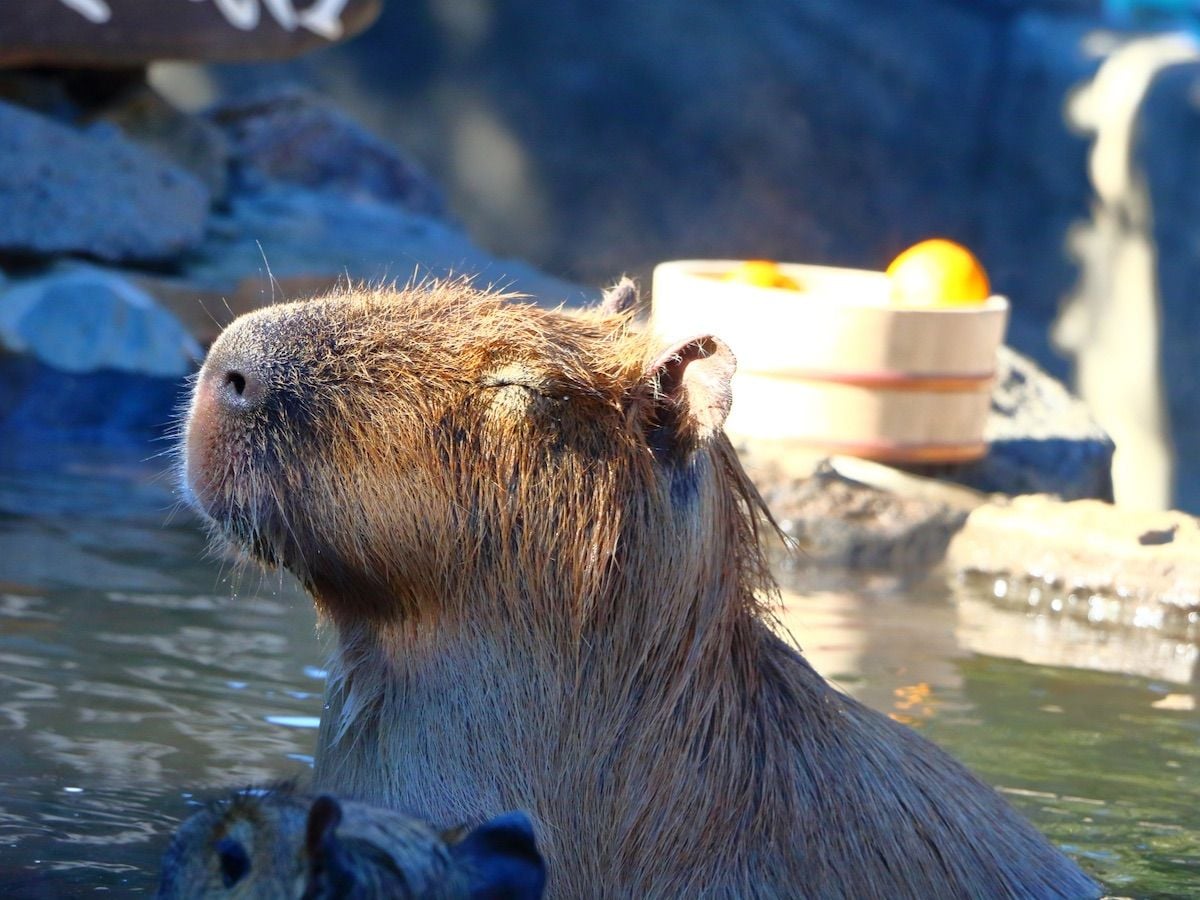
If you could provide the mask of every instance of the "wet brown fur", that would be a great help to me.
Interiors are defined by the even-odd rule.
[[[1087,897],[1096,887],[990,790],[930,742],[832,689],[772,628],[762,601],[775,593],[759,541],[771,521],[726,438],[649,368],[663,349],[619,315],[546,311],[450,282],[400,291],[362,290],[312,302],[279,306],[242,318],[215,345],[202,380],[231,366],[255,366],[274,394],[267,408],[245,416],[220,415],[197,401],[186,442],[188,483],[222,534],[298,574],[338,635],[319,740],[316,780],[321,789],[418,811],[445,826],[520,807],[534,812],[554,897]]]

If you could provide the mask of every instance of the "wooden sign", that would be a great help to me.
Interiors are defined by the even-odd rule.
[[[367,27],[379,13],[383,0],[35,0],[31,2],[7,3],[0,21],[0,67],[47,65],[75,67],[111,67],[141,65],[155,60],[244,61],[286,58],[353,36]]]

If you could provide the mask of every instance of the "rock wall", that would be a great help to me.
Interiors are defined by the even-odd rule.
[[[1156,267],[1158,309],[1162,331],[1160,375],[1174,458],[1174,495],[1180,508],[1200,512],[1200,365],[1200,305],[1197,295],[1200,278],[1200,161],[1197,150],[1200,145],[1200,60],[1163,69],[1150,85],[1134,136],[1138,176],[1144,178],[1153,216],[1149,236],[1157,250]]]
[[[0,209],[0,254],[50,256],[60,253],[84,253],[109,261],[154,261],[174,256],[196,244],[202,236],[211,199],[209,192],[195,177],[126,139],[117,130],[99,123],[83,130],[60,123],[17,106],[0,104]]]
[[[1070,99],[1134,33],[1122,30],[1138,20],[1107,20],[1100,0],[847,0],[834,4],[807,0],[733,5],[703,0],[558,6],[526,0],[450,5],[429,1],[388,5],[376,27],[349,45],[289,66],[285,75],[318,82],[383,133],[414,149],[448,191],[450,203],[483,242],[575,280],[597,283],[625,270],[644,277],[662,259],[704,255],[772,257],[881,268],[902,247],[935,233],[958,239],[977,249],[999,289],[1015,304],[1008,341],[1058,378],[1072,379],[1079,348],[1056,347],[1051,334],[1063,301],[1086,276],[1070,237],[1093,213],[1098,193],[1088,174],[1094,133],[1068,117]],[[1163,372],[1125,374],[1147,388],[1129,403],[1099,392],[1088,398],[1108,422],[1130,417],[1120,407],[1158,405],[1150,387],[1161,381],[1170,433],[1129,454],[1129,471],[1157,468],[1173,442],[1177,467],[1161,490],[1126,486],[1124,497],[1200,510],[1200,408],[1196,401],[1191,295],[1200,211],[1191,198],[1192,76],[1165,68],[1154,80],[1136,117],[1135,165],[1147,175],[1165,341],[1152,352]],[[216,79],[226,85],[243,85],[263,73],[222,69]],[[398,64],[396,47],[413,51]]]
[[[118,77],[111,91],[77,93],[71,73],[0,72],[0,127],[0,453],[43,439],[137,440],[170,424],[185,377],[203,357],[203,348],[234,315],[276,300],[311,295],[347,280],[379,283],[458,274],[532,294],[547,303],[580,302],[590,296],[588,290],[548,277],[525,263],[497,259],[476,246],[446,215],[441,191],[413,161],[313,95],[294,91],[259,96],[193,116],[179,111],[136,78]]]
[[[1069,224],[1088,215],[1087,137],[1067,124],[1062,111],[1070,89],[1092,75],[1101,60],[1088,38],[1100,25],[1098,2],[905,0],[731,4],[677,0],[649,5],[627,0],[579,7],[512,0],[502,4],[472,4],[476,15],[452,17],[438,3],[391,4],[371,31],[347,45],[279,70],[320,84],[381,132],[414,149],[449,193],[451,204],[483,242],[577,281],[598,282],[622,270],[645,276],[659,260],[692,256],[762,256],[882,268],[900,249],[934,233],[962,240],[979,251],[996,284],[1016,302],[1015,344],[1061,378],[1069,363],[1052,349],[1047,333],[1061,297],[1076,277],[1064,244]],[[241,89],[263,72],[223,68],[217,80]],[[484,165],[467,145],[482,138],[508,163]],[[395,47],[413,47],[414,57],[396,63]]]
[[[878,266],[903,245],[934,231],[947,231],[985,252],[989,241],[1024,240],[1025,265],[989,264],[997,278],[1014,281],[1065,263],[1035,227],[1018,229],[986,198],[1022,194],[1029,218],[1052,230],[1042,208],[1062,208],[1071,166],[1049,151],[1062,147],[1053,95],[1091,66],[1083,53],[1056,57],[1049,48],[1083,40],[1077,5],[858,2],[854,7],[697,5],[686,29],[673,28],[674,7],[625,4],[572,11],[516,2],[450,18],[440,5],[442,45],[475,80],[452,66],[444,76],[461,90],[430,90],[393,105],[408,59],[397,61],[395,41],[347,48],[361,72],[389,73],[388,111],[376,123],[393,129],[424,101],[434,105],[421,120],[450,128],[449,176],[462,214],[497,247],[521,250],[558,269],[600,283],[676,254],[776,255]],[[316,292],[345,277],[375,281],[456,272],[527,291],[548,303],[580,301],[588,291],[478,250],[449,217],[443,192],[420,165],[332,103],[304,90],[263,90],[257,71],[223,102],[202,113],[185,113],[143,84],[137,74],[0,71],[0,155],[17,175],[0,178],[0,203],[31,214],[0,223],[0,267],[12,276],[0,293],[0,362],[26,390],[0,395],[0,424],[100,427],[106,406],[53,400],[84,395],[73,378],[113,372],[168,380],[193,366],[205,343],[235,314],[279,298]],[[1019,357],[1006,353],[995,415],[994,451],[985,463],[942,474],[988,490],[1108,497],[1111,444],[1055,383]],[[169,416],[159,392],[150,391],[141,419],[124,410],[114,421],[162,424]],[[1018,344],[1052,313],[1019,299]],[[1039,138],[1021,153],[993,135],[1020,126]]]

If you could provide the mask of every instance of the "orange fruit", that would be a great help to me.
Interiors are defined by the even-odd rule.
[[[735,268],[726,273],[723,280],[748,284],[759,287],[767,287],[794,290],[801,290],[800,285],[793,279],[783,273],[776,262],[765,260],[749,260],[741,263]]]
[[[990,296],[990,284],[985,270],[980,262],[968,249],[953,241],[942,239],[929,239],[910,247],[895,258],[886,271],[891,280],[891,299],[896,304],[919,306],[964,306],[980,304]]]

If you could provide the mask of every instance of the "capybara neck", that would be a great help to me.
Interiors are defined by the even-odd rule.
[[[554,897],[1089,897],[1098,889],[991,790],[927,740],[832,689],[772,629],[763,603],[774,591],[760,545],[771,521],[721,430],[731,402],[732,353],[710,334],[663,346],[630,326],[626,290],[619,290],[598,310],[577,314],[539,309],[455,283],[392,291],[356,291],[316,301],[274,307],[236,321],[215,344],[196,385],[184,445],[186,488],[219,537],[298,575],[338,634],[319,737],[315,778],[321,790],[413,811],[441,825],[476,822],[510,809],[527,810],[537,823]]]

